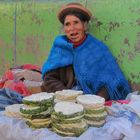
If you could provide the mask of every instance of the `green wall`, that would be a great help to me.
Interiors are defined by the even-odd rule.
[[[26,63],[30,63],[37,64],[41,66],[47,57],[54,38],[57,34],[62,33],[62,28],[56,17],[56,13],[62,4],[72,1],[73,0],[30,0],[26,1],[24,0],[12,2],[9,0],[0,3],[0,66],[0,75],[8,68],[14,65],[18,65]],[[140,5],[140,0],[74,0],[80,2],[92,11],[93,15],[90,25],[89,30],[94,36],[101,40],[108,45],[110,50],[116,58],[127,79],[133,83],[140,84]]]

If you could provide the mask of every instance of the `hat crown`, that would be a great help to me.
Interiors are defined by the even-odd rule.
[[[89,21],[92,15],[90,11],[87,9],[81,4],[77,2],[73,2],[69,3],[61,7],[59,11],[57,16],[60,22],[63,24],[64,15],[66,15],[70,12],[68,11],[74,11],[79,13],[83,15],[87,18],[87,21]]]
[[[78,5],[83,7],[83,5],[79,3],[75,2],[72,2],[67,4],[68,5]]]

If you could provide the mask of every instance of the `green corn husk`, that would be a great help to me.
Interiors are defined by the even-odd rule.
[[[81,122],[81,120],[84,116],[84,114],[80,116],[78,116],[71,118],[63,119],[65,118],[60,118],[59,116],[59,119],[56,115],[52,114],[51,117],[52,121],[58,123],[56,122],[61,123],[70,123],[68,122],[72,123]]]
[[[81,135],[86,129],[87,131],[88,126],[84,120],[81,120],[81,123],[70,123],[66,124],[52,123],[52,126],[61,131],[66,132],[71,132],[76,134],[77,135]]]
[[[98,128],[103,126],[105,122],[105,120],[96,121],[86,120],[85,118],[85,120],[88,125],[89,126],[94,127],[98,127]]]
[[[105,107],[104,107],[100,109],[86,109],[85,107],[85,114],[97,114],[101,113],[105,111]]]
[[[28,108],[30,109],[22,107],[20,108],[20,112],[23,114],[28,114],[32,115],[39,114],[42,112],[46,111],[47,110],[51,107],[52,109],[52,106],[50,105],[48,106],[39,106],[33,109]]]
[[[33,106],[47,106],[54,105],[54,98],[48,99],[45,100],[45,99],[41,101],[31,101],[25,100],[23,97],[23,104]]]
[[[69,136],[70,137],[76,136],[75,133],[68,132],[70,133],[59,131],[61,130],[58,130],[54,127],[52,125],[52,130],[57,133],[57,134],[65,137]]]
[[[48,108],[48,109],[43,112],[42,112],[38,114],[25,114],[21,112],[20,112],[22,117],[24,118],[31,119],[40,119],[38,118],[42,119],[48,117],[50,117],[52,112],[53,112],[53,108],[51,107]]]
[[[105,119],[107,115],[107,113],[105,112],[98,114],[85,114],[84,117],[85,119],[90,120],[96,121],[105,120]],[[104,113],[104,114],[103,115],[103,113]]]
[[[47,122],[42,123],[44,124],[34,123],[34,124],[29,121],[26,121],[26,123],[29,127],[34,129],[45,128],[50,128],[51,124],[51,120]]]
[[[69,119],[70,118],[74,118],[75,117],[84,115],[84,111],[79,112],[72,114],[68,115],[64,115],[64,114],[60,112],[58,113],[54,111],[52,114],[53,115],[54,115],[61,120]]]

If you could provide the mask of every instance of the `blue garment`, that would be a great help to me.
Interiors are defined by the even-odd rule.
[[[76,48],[73,48],[73,44],[69,43],[66,36],[57,36],[55,40],[49,56],[47,60],[44,64],[42,69],[43,77],[46,72],[62,67],[72,64],[73,64],[75,74],[79,84],[85,94],[95,94],[104,86],[107,90],[111,100],[114,100],[125,99],[126,95],[130,92],[130,89],[128,83],[120,69],[111,53],[109,51],[106,45],[89,34],[88,34],[86,39],[81,45]]]
[[[22,100],[23,96],[18,93],[7,88],[4,88],[0,89],[0,111],[4,110],[6,106],[14,104],[18,104],[22,103]]]

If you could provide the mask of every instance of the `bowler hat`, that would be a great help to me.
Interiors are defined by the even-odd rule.
[[[63,23],[65,16],[71,12],[75,12],[79,13],[85,17],[87,22],[90,20],[92,15],[90,11],[81,4],[76,2],[72,2],[74,3],[70,3],[61,7],[59,11],[57,16],[60,22],[63,24]]]

